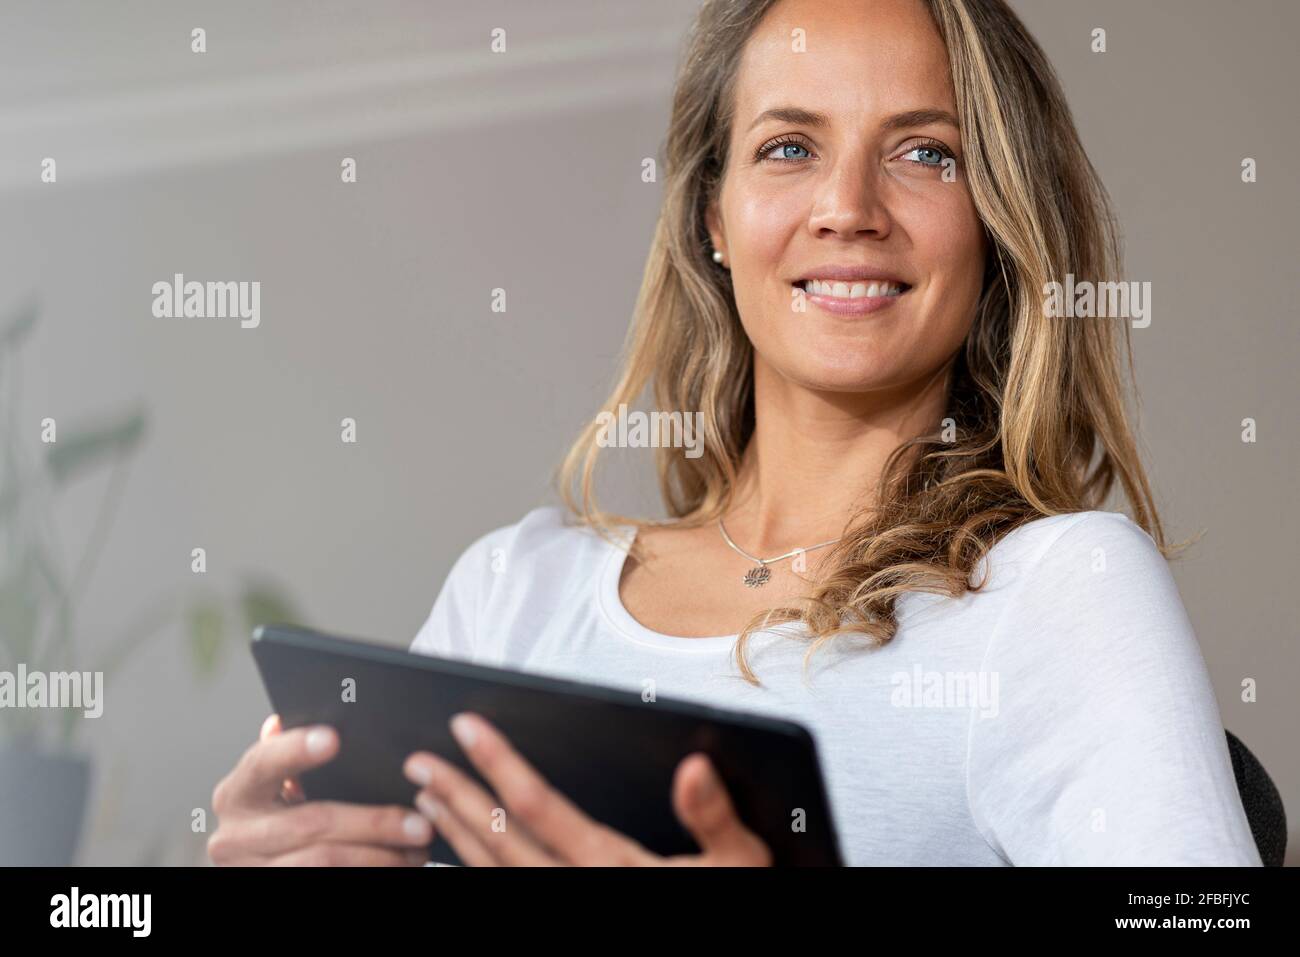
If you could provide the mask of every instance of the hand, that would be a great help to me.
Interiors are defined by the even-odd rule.
[[[212,806],[220,824],[207,843],[208,856],[218,865],[418,866],[426,862],[434,831],[425,818],[402,806],[373,806],[321,801],[306,801],[295,775],[328,762],[338,753],[338,734],[326,725],[282,732],[278,715],[272,715],[264,722],[258,742],[249,748],[233,770],[213,789]]]
[[[475,866],[544,866],[548,865],[621,866],[770,866],[773,856],[763,841],[741,823],[723,784],[705,754],[691,754],[677,766],[670,797],[677,816],[702,849],[702,853],[665,857],[650,852],[632,839],[591,819],[551,786],[514,750],[508,740],[481,716],[465,713],[453,717],[450,727],[468,758],[501,798],[486,791],[460,769],[430,753],[414,752],[404,762],[404,774],[421,789],[415,804],[432,821],[465,864]]]

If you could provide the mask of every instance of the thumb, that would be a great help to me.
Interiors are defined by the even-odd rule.
[[[285,803],[298,803],[306,799],[297,778],[286,778],[283,782],[280,796]],[[283,730],[280,716],[276,713],[272,713],[264,720],[259,733],[259,740],[264,741],[281,734]]]
[[[678,817],[700,846],[704,855],[715,859],[713,863],[738,866],[747,865],[767,866],[771,864],[771,854],[764,842],[741,822],[723,781],[706,755],[695,752],[679,764],[674,781],[673,805]]]

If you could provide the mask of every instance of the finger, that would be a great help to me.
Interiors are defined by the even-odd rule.
[[[273,856],[321,843],[362,844],[406,848],[427,848],[435,836],[434,829],[424,816],[403,806],[373,806],[324,801],[310,801],[284,810],[224,820],[211,842],[216,852],[228,856],[254,854]]]
[[[286,778],[283,782],[279,796],[280,800],[287,804],[302,803],[306,798],[300,784],[296,778]],[[282,732],[282,725],[280,717],[277,713],[272,713],[264,721],[259,734],[259,741],[264,741]]]
[[[502,799],[481,787],[476,781],[453,765],[427,752],[418,752],[409,756],[404,766],[404,772],[409,779],[421,785],[421,794],[426,800],[417,802],[417,806],[427,813],[430,799],[445,805],[500,864],[512,866],[538,866],[550,863],[549,857],[529,831],[526,825]]]
[[[248,749],[233,770],[218,784],[213,796],[213,807],[219,814],[233,809],[272,806],[283,787],[285,779],[294,777],[301,771],[326,763],[336,755],[339,745],[337,733],[329,726],[313,726],[284,731],[259,741]]]
[[[416,806],[432,821],[438,832],[454,850],[463,865],[474,867],[496,867],[502,864],[496,855],[445,805],[424,791],[416,795]]]
[[[438,814],[438,810],[446,810],[452,819],[452,827],[458,826],[471,836],[499,866],[542,866],[553,862],[521,822],[515,821],[498,799],[456,768],[431,756],[425,756],[443,766],[435,775],[435,782],[417,794],[416,806],[433,821],[445,838],[451,839]]]
[[[701,847],[702,855],[689,855],[671,859],[673,863],[692,864],[718,864],[726,866],[771,866],[772,855],[766,844],[741,821],[723,782],[706,755],[695,752],[678,765],[673,784],[673,805],[679,819]]]
[[[306,801],[306,796],[301,787],[300,783],[294,778],[290,778],[283,781],[280,795],[280,799],[284,804],[292,806]]]
[[[631,862],[644,848],[593,820],[551,785],[518,752],[502,733],[479,715],[467,713],[453,718],[453,731],[470,761],[491,785],[515,822],[521,822],[531,835],[566,861],[577,864]],[[447,765],[453,775],[460,773],[454,767]]]
[[[362,844],[325,843],[302,848],[274,857],[266,862],[271,866],[320,866],[327,867],[348,866],[371,867],[403,867],[422,866],[428,856],[420,853]]]

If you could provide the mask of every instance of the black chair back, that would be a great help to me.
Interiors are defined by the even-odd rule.
[[[1262,765],[1249,749],[1231,732],[1225,730],[1235,778],[1252,834],[1263,862],[1267,866],[1283,866],[1287,840],[1287,830],[1285,810],[1278,790]]]

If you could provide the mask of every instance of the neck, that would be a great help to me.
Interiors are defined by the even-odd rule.
[[[772,554],[839,538],[854,515],[875,504],[877,486],[888,456],[903,442],[937,428],[946,411],[950,365],[922,382],[870,393],[840,393],[811,390],[792,382],[755,357],[755,430],[742,458],[735,503],[725,516],[728,532],[745,549],[755,554]]]

